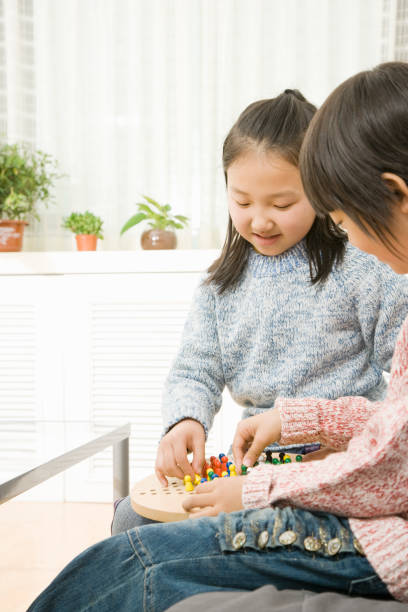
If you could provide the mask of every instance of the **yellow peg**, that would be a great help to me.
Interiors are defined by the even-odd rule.
[[[183,481],[184,481],[185,489],[186,492],[189,492],[194,490],[194,485],[193,487],[191,476],[189,475],[185,475]]]

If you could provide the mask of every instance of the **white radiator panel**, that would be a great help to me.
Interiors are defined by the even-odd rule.
[[[55,389],[59,389],[62,375],[61,368],[61,347],[57,340],[54,329],[58,307],[52,296],[58,289],[58,279],[30,276],[23,279],[11,277],[3,277],[1,281],[2,289],[0,308],[0,414],[2,421],[0,428],[0,479],[7,480],[47,460],[51,453],[58,454],[58,449],[52,432],[45,432],[44,427],[38,423],[47,419],[61,419],[62,413],[61,398],[56,396]],[[41,496],[46,495],[50,499],[62,498],[62,483],[50,482],[41,487]],[[25,421],[24,424],[13,424],[12,421]]]
[[[38,322],[37,317],[37,307],[33,304],[16,302],[0,304],[0,397],[1,415],[3,419],[35,419],[37,411],[36,402],[37,374],[36,351]],[[37,449],[34,426],[26,425],[22,434],[16,432],[16,427],[11,424],[5,424],[0,431],[0,473],[3,478],[19,469],[24,469],[27,463],[36,459]],[[8,289],[4,286],[3,291]]]
[[[3,275],[0,302],[0,416],[2,420],[22,419],[36,421],[94,421],[94,433],[102,433],[110,427],[131,421],[132,433],[130,445],[131,483],[153,471],[157,445],[162,431],[161,408],[162,388],[178,346],[193,292],[201,277],[201,272],[177,272],[172,273],[96,274]],[[79,443],[78,426],[65,428],[55,425],[26,425],[24,431],[11,425],[2,427],[0,433],[0,478],[5,479],[61,453]],[[59,499],[93,501],[110,501],[112,496],[112,451],[108,450],[66,471],[65,477],[57,477],[22,496],[31,499]],[[240,410],[226,393],[222,410],[216,418],[206,449],[207,455],[228,451]],[[85,433],[87,426],[78,425]]]
[[[130,444],[130,467],[131,483],[153,472],[158,443],[162,431],[161,400],[163,385],[179,345],[183,327],[191,302],[192,294],[202,274],[186,273],[170,274],[139,274],[136,279],[125,275],[118,276],[100,275],[91,279],[77,278],[71,282],[76,286],[76,299],[69,304],[71,324],[65,340],[67,353],[74,352],[74,344],[82,337],[81,351],[76,357],[74,369],[66,373],[65,412],[67,418],[89,418],[97,424],[95,430],[103,432],[109,424],[132,423],[132,434]],[[72,468],[66,477],[66,500],[84,499],[106,500],[106,484],[111,478],[112,451],[108,450],[89,461],[86,468]],[[224,436],[228,407],[221,417],[217,418],[206,447],[207,454],[228,450],[226,444],[230,444],[234,427],[230,427],[228,421],[227,442]],[[226,396],[226,405],[232,401]]]
[[[153,470],[158,441],[162,432],[161,409],[161,398],[163,385],[180,341],[181,334],[190,303],[165,301],[159,304],[153,300],[137,302],[130,304],[93,304],[91,308],[91,355],[92,373],[91,401],[92,419],[96,422],[106,420],[114,415],[118,422],[129,420],[132,422],[132,435],[130,447],[131,481],[135,481]],[[95,472],[110,468],[110,453],[102,453],[92,461]]]

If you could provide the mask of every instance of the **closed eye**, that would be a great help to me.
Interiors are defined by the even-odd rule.
[[[236,201],[235,202],[236,204],[241,207],[247,207],[251,204],[247,203],[243,202],[243,203]]]
[[[295,203],[293,202],[291,203],[290,203],[286,205],[281,206],[275,205],[275,208],[282,209],[286,209],[290,207]]]

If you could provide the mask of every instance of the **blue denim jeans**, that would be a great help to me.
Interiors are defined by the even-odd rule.
[[[126,531],[135,527],[139,527],[157,522],[140,515],[134,511],[131,505],[130,496],[126,497],[116,501],[114,505],[114,514],[111,526],[111,532],[113,536]]]
[[[315,513],[287,507],[240,511],[211,518],[196,519],[164,524],[160,523],[135,528],[94,545],[74,559],[55,579],[30,607],[29,612],[81,612],[92,610],[100,612],[132,611],[139,612],[162,612],[177,602],[194,594],[211,591],[232,590],[249,591],[270,583],[279,589],[306,589],[317,592],[328,591],[391,599],[386,587],[365,557],[359,553],[347,519],[324,513]]]

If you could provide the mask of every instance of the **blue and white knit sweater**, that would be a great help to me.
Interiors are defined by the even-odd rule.
[[[218,296],[215,285],[201,284],[196,291],[191,310],[185,325],[180,348],[166,382],[163,395],[164,432],[183,418],[193,418],[202,423],[207,434],[222,403],[222,391],[226,385],[236,403],[245,408],[243,418],[273,407],[276,397],[301,397],[312,396],[332,399],[347,395],[364,396],[372,400],[383,399],[386,389],[383,371],[389,369],[397,334],[408,312],[408,279],[397,275],[387,266],[348,244],[343,264],[335,267],[324,285],[311,285],[306,249],[303,241],[278,256],[263,256],[252,250],[245,270],[238,284]]]

